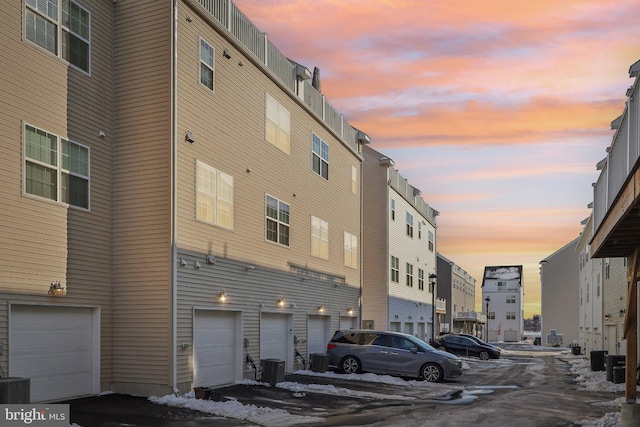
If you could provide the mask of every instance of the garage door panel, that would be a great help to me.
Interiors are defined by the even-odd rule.
[[[96,381],[99,376],[99,348],[93,335],[94,325],[94,311],[90,308],[13,305],[11,309],[10,328],[9,363],[11,376],[30,378],[31,401],[35,402],[89,395],[99,391]]]
[[[237,365],[240,357],[237,353],[237,340],[241,335],[236,322],[238,313],[232,312],[197,310],[194,319],[194,386],[212,386],[233,383],[236,379]]]
[[[288,316],[283,314],[271,313],[263,313],[261,318],[260,341],[260,355],[261,359],[266,359],[273,358],[287,361],[288,320]]]
[[[328,321],[328,316],[322,316],[310,315],[308,319],[308,350],[309,354],[318,353],[325,353],[327,348],[327,344],[329,340],[328,333],[329,328]]]

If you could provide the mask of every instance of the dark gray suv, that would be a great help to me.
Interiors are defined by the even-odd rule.
[[[457,378],[462,375],[462,362],[457,356],[435,349],[427,343],[411,335],[396,332],[365,330],[341,330],[336,332],[327,346],[327,352],[329,356],[329,365],[335,367],[346,373],[356,373],[367,372],[419,378],[432,382],[437,382]]]

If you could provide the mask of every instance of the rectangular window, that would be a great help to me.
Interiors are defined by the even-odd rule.
[[[59,56],[74,66],[88,73],[90,61],[90,15],[88,11],[72,0],[25,0],[25,38],[30,41],[55,55]]]
[[[506,319],[509,320],[515,320],[516,318],[515,312],[507,312],[506,315]]]
[[[406,231],[407,235],[413,238],[413,215],[408,212],[406,212]]]
[[[89,163],[90,153],[88,148],[29,125],[25,125],[24,130],[24,193],[79,207],[89,210]]]
[[[514,304],[516,303],[516,299],[515,295],[510,295],[506,297],[506,303],[509,304]]]
[[[406,263],[406,285],[410,287],[413,287],[413,265],[409,263]]]
[[[357,195],[358,191],[358,177],[357,170],[356,166],[352,166],[351,180],[352,186],[352,193]]]
[[[329,240],[328,223],[318,218],[311,216],[311,255],[314,256],[325,259],[329,259],[328,246]]]
[[[421,239],[422,233],[422,224],[419,220],[418,222],[418,239]]]
[[[313,171],[324,178],[324,179],[328,180],[329,151],[329,146],[321,139],[316,134],[312,134],[312,163]]]
[[[290,240],[290,208],[289,204],[283,202],[269,195],[265,195],[265,212],[266,222],[265,226],[266,232],[266,240],[280,244],[285,246],[289,246]]]
[[[420,290],[424,290],[424,270],[419,268],[418,271],[418,289]]]
[[[207,43],[204,39],[200,38],[200,83],[212,91],[213,91],[214,87],[214,65],[215,51],[213,47]]]
[[[428,248],[430,252],[433,252],[434,250],[434,234],[432,231],[428,231]]]
[[[493,320],[495,320],[495,312],[489,312],[488,319]]]
[[[395,204],[395,200],[393,199],[392,198],[390,202],[391,204],[391,220],[394,221],[395,221],[395,211],[396,207]]]
[[[203,222],[230,229],[233,229],[234,203],[233,199],[234,187],[234,182],[233,177],[215,169],[203,163],[196,161],[196,219]]]
[[[344,265],[353,268],[357,268],[358,264],[357,255],[357,237],[345,231],[344,234]]]
[[[270,143],[289,155],[290,151],[290,112],[279,103],[270,95],[266,93],[266,103],[265,110],[266,114],[265,123],[265,139]]]
[[[399,281],[399,259],[393,256],[391,256],[391,281],[394,282],[398,283]]]

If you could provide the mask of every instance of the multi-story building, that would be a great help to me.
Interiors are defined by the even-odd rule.
[[[282,55],[231,1],[179,0],[160,2],[97,0],[27,0],[5,3],[2,16],[0,144],[2,213],[0,248],[4,265],[0,285],[0,342],[7,344],[0,365],[9,376],[30,378],[32,402],[93,394],[106,390],[144,395],[183,392],[200,385],[215,386],[253,377],[261,359],[280,358],[289,373],[312,353],[323,351],[333,329],[358,326],[361,285],[361,147],[369,138],[349,125],[312,83],[309,70]],[[434,263],[420,267],[431,273]],[[416,264],[416,290],[420,283]]]
[[[497,341],[512,342],[519,341],[523,338],[524,324],[523,326],[524,314],[523,296],[524,298],[522,266],[486,266],[484,270],[482,288],[483,302],[487,308],[486,313],[487,317],[486,324],[488,334],[486,338],[490,341]]]
[[[443,254],[437,253],[437,272],[438,276],[437,285],[437,295],[446,301],[446,311],[441,330],[448,332],[473,334],[477,336],[483,336],[483,326],[486,321],[486,316],[480,313],[475,310],[475,287],[476,279],[454,262],[441,255]]]
[[[429,339],[438,333],[436,309],[437,302],[434,288],[436,272],[436,212],[422,199],[420,190],[412,186],[395,170],[393,160],[367,146],[363,146],[363,222],[364,226],[363,243],[363,269],[362,322],[364,328],[386,329],[414,334],[422,339]]]
[[[591,256],[601,260],[609,258],[628,258],[626,269],[626,287],[625,308],[619,311],[624,317],[623,330],[626,366],[637,367],[640,342],[638,338],[638,298],[637,283],[640,276],[640,242],[637,238],[640,234],[640,196],[637,189],[637,184],[640,179],[640,127],[638,118],[640,114],[640,61],[636,61],[629,69],[629,77],[633,78],[633,82],[626,92],[626,100],[623,113],[611,123],[611,128],[615,131],[611,143],[606,149],[606,155],[596,166],[601,172],[594,186],[594,198],[590,240],[589,245]],[[625,375],[625,401],[622,405],[621,412],[622,425],[633,425],[634,420],[640,419],[640,405],[636,404],[637,390],[637,373],[635,369],[627,369]],[[614,309],[611,305],[607,304],[607,309]],[[604,311],[611,316],[615,313]],[[604,325],[609,326],[606,319]]]
[[[578,324],[579,312],[579,302],[577,297],[579,293],[578,254],[575,249],[579,239],[577,238],[540,261],[541,297],[542,318],[541,339],[541,344],[549,346],[566,346],[579,341],[579,328]]]
[[[609,355],[622,355],[626,354],[623,335],[626,306],[627,280],[627,258],[616,257],[614,258],[606,258],[602,259],[603,275],[603,349],[607,351]]]
[[[576,245],[578,257],[578,270],[579,290],[578,294],[579,308],[579,317],[578,321],[579,331],[579,340],[582,349],[589,355],[591,351],[604,349],[602,329],[603,325],[603,301],[602,278],[603,266],[602,259],[591,257],[591,247],[589,243],[593,235],[593,214],[583,221],[584,228]]]

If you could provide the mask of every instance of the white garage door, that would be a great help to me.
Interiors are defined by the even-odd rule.
[[[27,305],[12,305],[10,314],[9,357],[10,376],[30,378],[31,403],[49,400],[56,400],[99,393],[99,319],[92,308],[58,307]]]
[[[260,327],[260,359],[267,359],[273,358],[285,361],[285,371],[291,366],[293,350],[292,347],[291,327],[289,324],[289,315],[276,313],[262,313]]]
[[[308,354],[310,355],[314,353],[326,353],[327,349],[327,344],[330,339],[330,316],[309,315],[308,320]]]
[[[358,328],[357,317],[344,316],[340,316],[340,329],[356,329]]]
[[[232,383],[238,379],[237,373],[241,357],[238,353],[238,343],[241,338],[241,333],[237,320],[240,314],[235,312],[218,311],[196,310],[194,317],[194,387],[203,386],[212,386]]]

